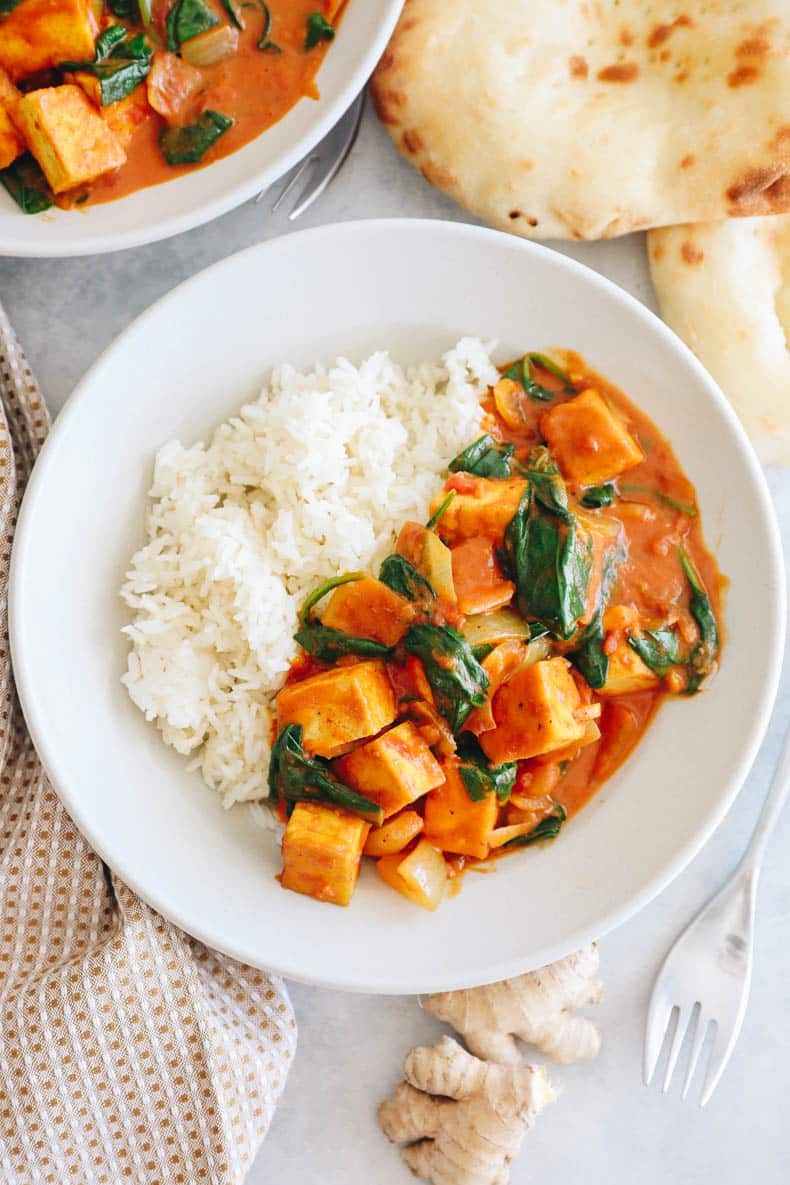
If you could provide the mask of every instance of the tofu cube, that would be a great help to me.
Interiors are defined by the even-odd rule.
[[[494,764],[531,758],[578,743],[586,736],[587,720],[582,708],[579,692],[570,672],[570,664],[564,658],[554,657],[521,669],[498,690],[491,704],[496,727],[492,730],[481,733],[478,739],[488,759]]]
[[[0,105],[0,169],[6,169],[24,151],[25,145],[21,136],[17,131],[6,108]]]
[[[442,783],[445,775],[431,750],[413,723],[406,721],[343,757],[335,763],[335,771],[340,779],[365,797],[381,806],[386,819]]]
[[[590,388],[569,401],[559,404],[544,414],[541,420],[541,430],[566,479],[580,485],[594,485],[607,482],[640,463],[645,458],[641,448],[608,406],[598,391]]]
[[[337,587],[332,595],[322,616],[322,621],[325,626],[345,631],[356,636],[370,638],[387,646],[393,646],[404,636],[415,616],[414,606],[380,581],[369,577]]]
[[[445,780],[442,785],[431,791],[426,800],[424,816],[424,835],[429,842],[443,851],[484,859],[489,853],[490,834],[497,822],[498,806],[496,794],[492,792],[486,798],[476,802],[471,799],[460,775],[457,761],[447,761],[442,764]]]
[[[95,54],[94,38],[97,31],[88,0],[22,0],[0,23],[0,66],[15,81],[56,66],[63,61],[93,61]]]
[[[614,696],[646,690],[657,686],[659,682],[658,676],[650,669],[628,643],[626,638],[622,638],[617,648],[609,657],[608,673],[605,683],[597,692],[602,696]]]
[[[123,99],[102,108],[101,115],[112,131],[125,152],[135,133],[140,126],[152,112],[144,87],[139,87]]]
[[[378,733],[396,718],[396,704],[394,694],[383,663],[379,659],[335,668],[284,687],[277,696],[277,717],[279,730],[287,724],[300,724],[303,729],[302,743],[309,752],[326,757],[336,757],[355,742]]]
[[[60,193],[91,182],[103,174],[118,168],[126,161],[126,155],[114,132],[92,105],[80,87],[72,84],[33,91],[24,95],[17,105],[15,119],[26,140],[31,151],[38,161],[54,193]]]
[[[465,483],[465,491],[468,480],[468,492],[458,492],[440,519],[437,529],[439,533],[451,546],[476,536],[483,536],[501,542],[506,528],[515,514],[528,482],[518,477],[504,480],[469,477]],[[430,513],[434,514],[447,495],[444,491],[431,502]]]
[[[291,814],[282,840],[283,868],[280,881],[283,887],[313,897],[318,900],[344,906],[349,904],[357,882],[362,851],[371,825],[360,818],[320,804],[298,803]]]

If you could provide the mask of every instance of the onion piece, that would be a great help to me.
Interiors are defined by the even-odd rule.
[[[377,871],[384,881],[411,901],[432,912],[437,908],[444,894],[447,878],[447,867],[442,853],[424,839],[404,859],[401,853],[382,857],[377,863]]]
[[[229,25],[219,25],[183,42],[181,46],[181,53],[184,59],[194,66],[199,67],[213,66],[232,58],[238,50],[239,30]]]
[[[464,636],[471,646],[494,644],[513,638],[529,641],[531,634],[530,623],[510,609],[502,609],[493,612],[471,616],[465,622],[463,628]]]

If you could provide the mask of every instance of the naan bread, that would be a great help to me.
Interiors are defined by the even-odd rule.
[[[790,211],[790,0],[708,0],[704,3],[649,0],[407,0],[401,18],[372,83],[377,110],[399,149],[429,180],[475,214],[498,227],[532,238],[602,239],[652,226]]]
[[[790,215],[663,228],[649,232],[648,241],[650,267],[662,317],[698,356],[732,402],[763,462],[790,465],[790,220]]]

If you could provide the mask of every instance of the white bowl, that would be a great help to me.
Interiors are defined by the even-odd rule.
[[[228,258],[174,290],[128,328],[85,377],[54,427],[26,494],[14,549],[10,596],[13,653],[20,696],[35,743],[65,805],[86,837],[117,874],[163,914],[205,942],[245,961],[302,980],[377,993],[456,988],[509,976],[558,958],[623,921],[660,891],[696,853],[731,805],[763,737],[776,690],[784,637],[784,578],[778,533],[761,469],[729,405],[687,348],[644,307],[602,277],[554,252],[492,231],[436,221],[370,221],[325,227],[273,241]],[[499,340],[499,359],[554,345],[574,348],[633,397],[669,436],[697,489],[709,542],[732,583],[725,601],[726,638],[721,671],[699,696],[666,704],[635,754],[553,845],[502,861],[491,875],[467,875],[462,892],[429,915],[398,897],[367,868],[349,909],[334,908],[281,889],[275,878],[280,856],[274,837],[252,824],[248,807],[228,812],[133,707],[119,681],[127,654],[119,631],[127,616],[117,594],[128,560],[142,538],[144,500],[156,448],[175,435],[188,442],[201,437],[258,391],[267,368],[284,359],[302,365],[386,347],[399,359],[433,358],[466,333]]]
[[[385,47],[399,15],[404,0],[351,0],[317,77],[321,100],[301,99],[282,120],[240,150],[211,165],[112,202],[69,211],[54,209],[33,217],[24,215],[0,185],[0,255],[34,257],[58,257],[88,255],[139,246],[189,230],[231,210],[280,178],[329,132],[365,85]]]

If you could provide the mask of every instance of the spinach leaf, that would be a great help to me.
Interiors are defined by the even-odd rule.
[[[540,503],[531,485],[522,497],[516,513],[506,529],[504,539],[504,555],[508,569],[516,583],[518,608],[523,617],[538,619],[556,637],[566,640],[572,636],[585,609],[592,566],[592,542],[581,529],[573,515],[560,516],[549,512]]]
[[[85,72],[98,79],[101,105],[105,106],[120,101],[132,93],[149,74],[153,49],[146,44],[145,36],[141,33],[129,39],[125,27],[111,24],[96,40],[95,58],[93,62],[64,61],[59,64],[60,70]]]
[[[517,762],[509,762],[494,766],[490,765],[475,735],[469,732],[462,732],[457,744],[457,751],[460,759],[459,774],[472,801],[482,801],[494,790],[500,803],[507,803],[517,776]]]
[[[108,0],[108,5],[112,14],[120,19],[136,24],[139,16],[137,0]],[[3,0],[0,0],[0,10],[2,10],[2,4]]]
[[[299,618],[300,624],[305,625],[310,621],[312,610],[330,591],[345,584],[357,581],[363,578],[364,574],[360,572],[351,572],[338,577],[331,578],[321,583],[306,599],[299,612]]]
[[[230,18],[232,24],[239,30],[243,30],[245,26],[239,12],[236,7],[234,0],[222,0],[222,6]]]
[[[567,490],[559,469],[545,446],[538,446],[530,452],[526,465],[519,465],[519,471],[530,480],[534,488],[536,498],[547,510],[562,517],[569,517]]]
[[[610,483],[601,486],[588,488],[580,499],[582,505],[587,508],[600,508],[612,505],[615,499],[616,491],[614,485]]]
[[[181,127],[168,127],[162,130],[159,137],[160,148],[168,164],[174,165],[199,162],[208,150],[233,124],[234,120],[216,111],[208,110],[203,112],[195,124]]]
[[[682,662],[680,651],[680,641],[678,633],[668,627],[655,630],[644,630],[639,635],[628,637],[628,643],[646,665],[660,677],[663,677],[669,668]]]
[[[544,402],[553,400],[556,393],[541,385],[534,379],[533,364],[540,366],[563,381],[566,392],[570,393],[575,390],[566,373],[546,356],[538,353],[530,353],[515,362],[504,371],[504,377],[521,384],[527,395],[534,400]]]
[[[40,213],[50,208],[53,204],[52,196],[43,173],[32,155],[25,153],[19,157],[9,166],[0,172],[0,181],[24,214],[32,215]]]
[[[8,14],[23,1],[21,0],[0,0],[0,14]]]
[[[652,497],[675,510],[689,517],[697,517],[698,511],[694,506],[679,501],[661,491],[640,485],[624,484],[620,488],[623,493],[634,493]]]
[[[269,38],[272,26],[272,18],[270,10],[265,0],[259,0],[264,16],[264,23],[262,32],[257,44],[257,48],[262,52],[270,52],[278,54],[282,53],[281,47]]]
[[[513,848],[527,846],[543,840],[556,838],[567,818],[567,812],[561,803],[555,803],[552,812],[545,818],[527,835],[518,837],[503,845],[503,848]]]
[[[604,653],[603,646],[604,638],[603,617],[611,596],[615,581],[618,563],[624,561],[625,553],[620,547],[613,547],[604,555],[602,576],[595,613],[590,623],[582,634],[577,647],[568,656],[593,689],[600,689],[607,680],[609,668],[609,657]]]
[[[511,476],[511,468],[515,447],[512,443],[497,445],[492,435],[485,434],[455,457],[448,467],[451,472],[464,471],[478,476],[496,479],[505,479]]]
[[[335,36],[335,30],[326,20],[322,14],[315,12],[308,15],[307,20],[306,35],[304,47],[305,51],[309,51],[319,44],[321,40],[332,41]]]
[[[396,553],[385,558],[381,566],[378,579],[398,594],[411,601],[425,602],[426,598],[434,601],[438,596],[429,581],[405,558]]]
[[[383,811],[380,806],[366,799],[338,780],[326,764],[319,759],[309,757],[302,746],[303,729],[301,725],[288,724],[280,733],[272,749],[268,774],[271,800],[292,804],[299,801],[325,802],[341,807],[377,825],[383,822]]]
[[[165,24],[167,39],[167,49],[175,53],[182,43],[220,24],[220,20],[203,0],[178,0],[168,13]]]
[[[700,637],[688,660],[689,676],[685,693],[694,695],[710,670],[719,650],[719,637],[717,621],[708,596],[698,574],[694,568],[685,549],[681,545],[678,549],[679,560],[691,587],[691,594],[689,608],[699,627]]]
[[[482,644],[472,646],[472,652],[475,658],[481,663],[495,648],[493,643],[480,643]]]
[[[372,658],[388,656],[392,648],[372,639],[355,636],[341,630],[324,626],[320,623],[314,621],[307,624],[294,635],[295,639],[304,649],[318,658],[327,661],[334,661],[345,655],[355,655]]]
[[[434,514],[430,518],[426,524],[426,528],[432,530],[436,527],[444,514],[454,499],[457,491],[451,490],[439,506]]]
[[[434,694],[439,712],[445,717],[454,733],[460,730],[473,708],[483,706],[490,681],[462,634],[450,627],[440,627],[425,623],[420,623],[411,627],[403,640],[404,649],[421,660],[429,683]]]

